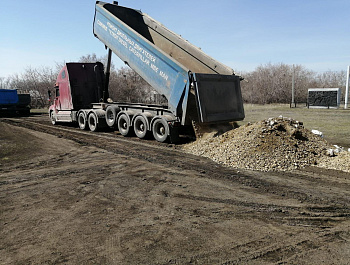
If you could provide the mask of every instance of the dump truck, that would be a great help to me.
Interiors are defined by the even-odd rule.
[[[31,98],[29,93],[24,93],[21,91],[16,90],[18,89],[0,89],[0,114],[1,116],[16,115],[29,115],[30,113],[30,108]]]
[[[117,2],[109,3],[97,1],[95,7],[95,13],[93,25],[93,35],[100,40],[108,50],[108,59],[104,75],[104,66],[100,63],[67,63],[58,76],[56,84],[56,93],[54,103],[49,109],[49,113],[52,123],[63,122],[77,122],[80,128],[95,131],[106,126],[116,128],[122,135],[127,136],[133,133],[140,138],[144,138],[151,134],[158,142],[176,141],[182,129],[202,124],[209,124],[244,120],[244,111],[240,85],[241,77],[236,75],[232,69],[207,55],[200,49],[149,16],[141,11],[121,6]],[[162,105],[132,103],[113,101],[108,98],[108,88],[112,53],[116,54],[123,62],[136,72],[160,94],[168,100],[166,106]]]

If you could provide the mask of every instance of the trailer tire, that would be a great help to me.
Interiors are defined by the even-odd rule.
[[[130,120],[127,114],[123,113],[118,118],[117,124],[118,128],[118,131],[124,136],[129,136],[131,132],[130,131]]]
[[[57,124],[57,121],[55,116],[54,115],[53,111],[51,111],[50,114],[50,119],[52,124],[55,125]]]
[[[91,112],[90,114],[89,112],[88,119],[88,123],[90,131],[94,132],[98,130],[99,126],[98,125],[98,119],[95,113]]]
[[[115,106],[108,106],[106,110],[106,114],[105,116],[107,125],[110,127],[114,127],[116,123],[117,113],[119,112],[119,108]]]
[[[147,137],[148,133],[148,126],[147,122],[143,116],[137,116],[134,120],[133,125],[134,123],[134,131],[136,135],[138,138],[143,139]]]
[[[162,142],[162,143],[167,141],[169,134],[169,126],[166,120],[161,118],[154,120],[152,127],[152,132],[154,137],[158,142]]]
[[[84,112],[80,112],[78,115],[78,120],[77,118],[78,122],[79,128],[83,130],[86,130],[88,126],[86,125],[88,125],[87,122],[86,114]]]

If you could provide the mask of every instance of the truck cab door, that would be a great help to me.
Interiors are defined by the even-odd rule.
[[[72,105],[72,101],[70,88],[68,75],[66,66],[64,67],[59,74],[57,80],[57,87],[55,87],[56,94],[55,105],[56,109],[59,110],[72,110],[73,106]]]
[[[54,88],[55,94],[54,103],[53,101],[54,109],[57,110],[61,110],[60,102],[60,98],[59,95],[60,95],[59,91],[59,87],[56,83],[56,86]]]

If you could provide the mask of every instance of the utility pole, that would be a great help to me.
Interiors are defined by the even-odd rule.
[[[293,67],[292,80],[292,99],[291,106],[293,106],[294,105],[295,107],[295,70],[294,65],[293,63]]]
[[[345,96],[345,104],[344,109],[347,109],[349,94],[349,84],[350,70],[350,66],[348,66],[347,73],[346,89]]]

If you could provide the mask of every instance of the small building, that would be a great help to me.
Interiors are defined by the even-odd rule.
[[[339,108],[340,104],[341,94],[341,89],[339,88],[309,88],[308,91],[308,107],[311,108]]]

